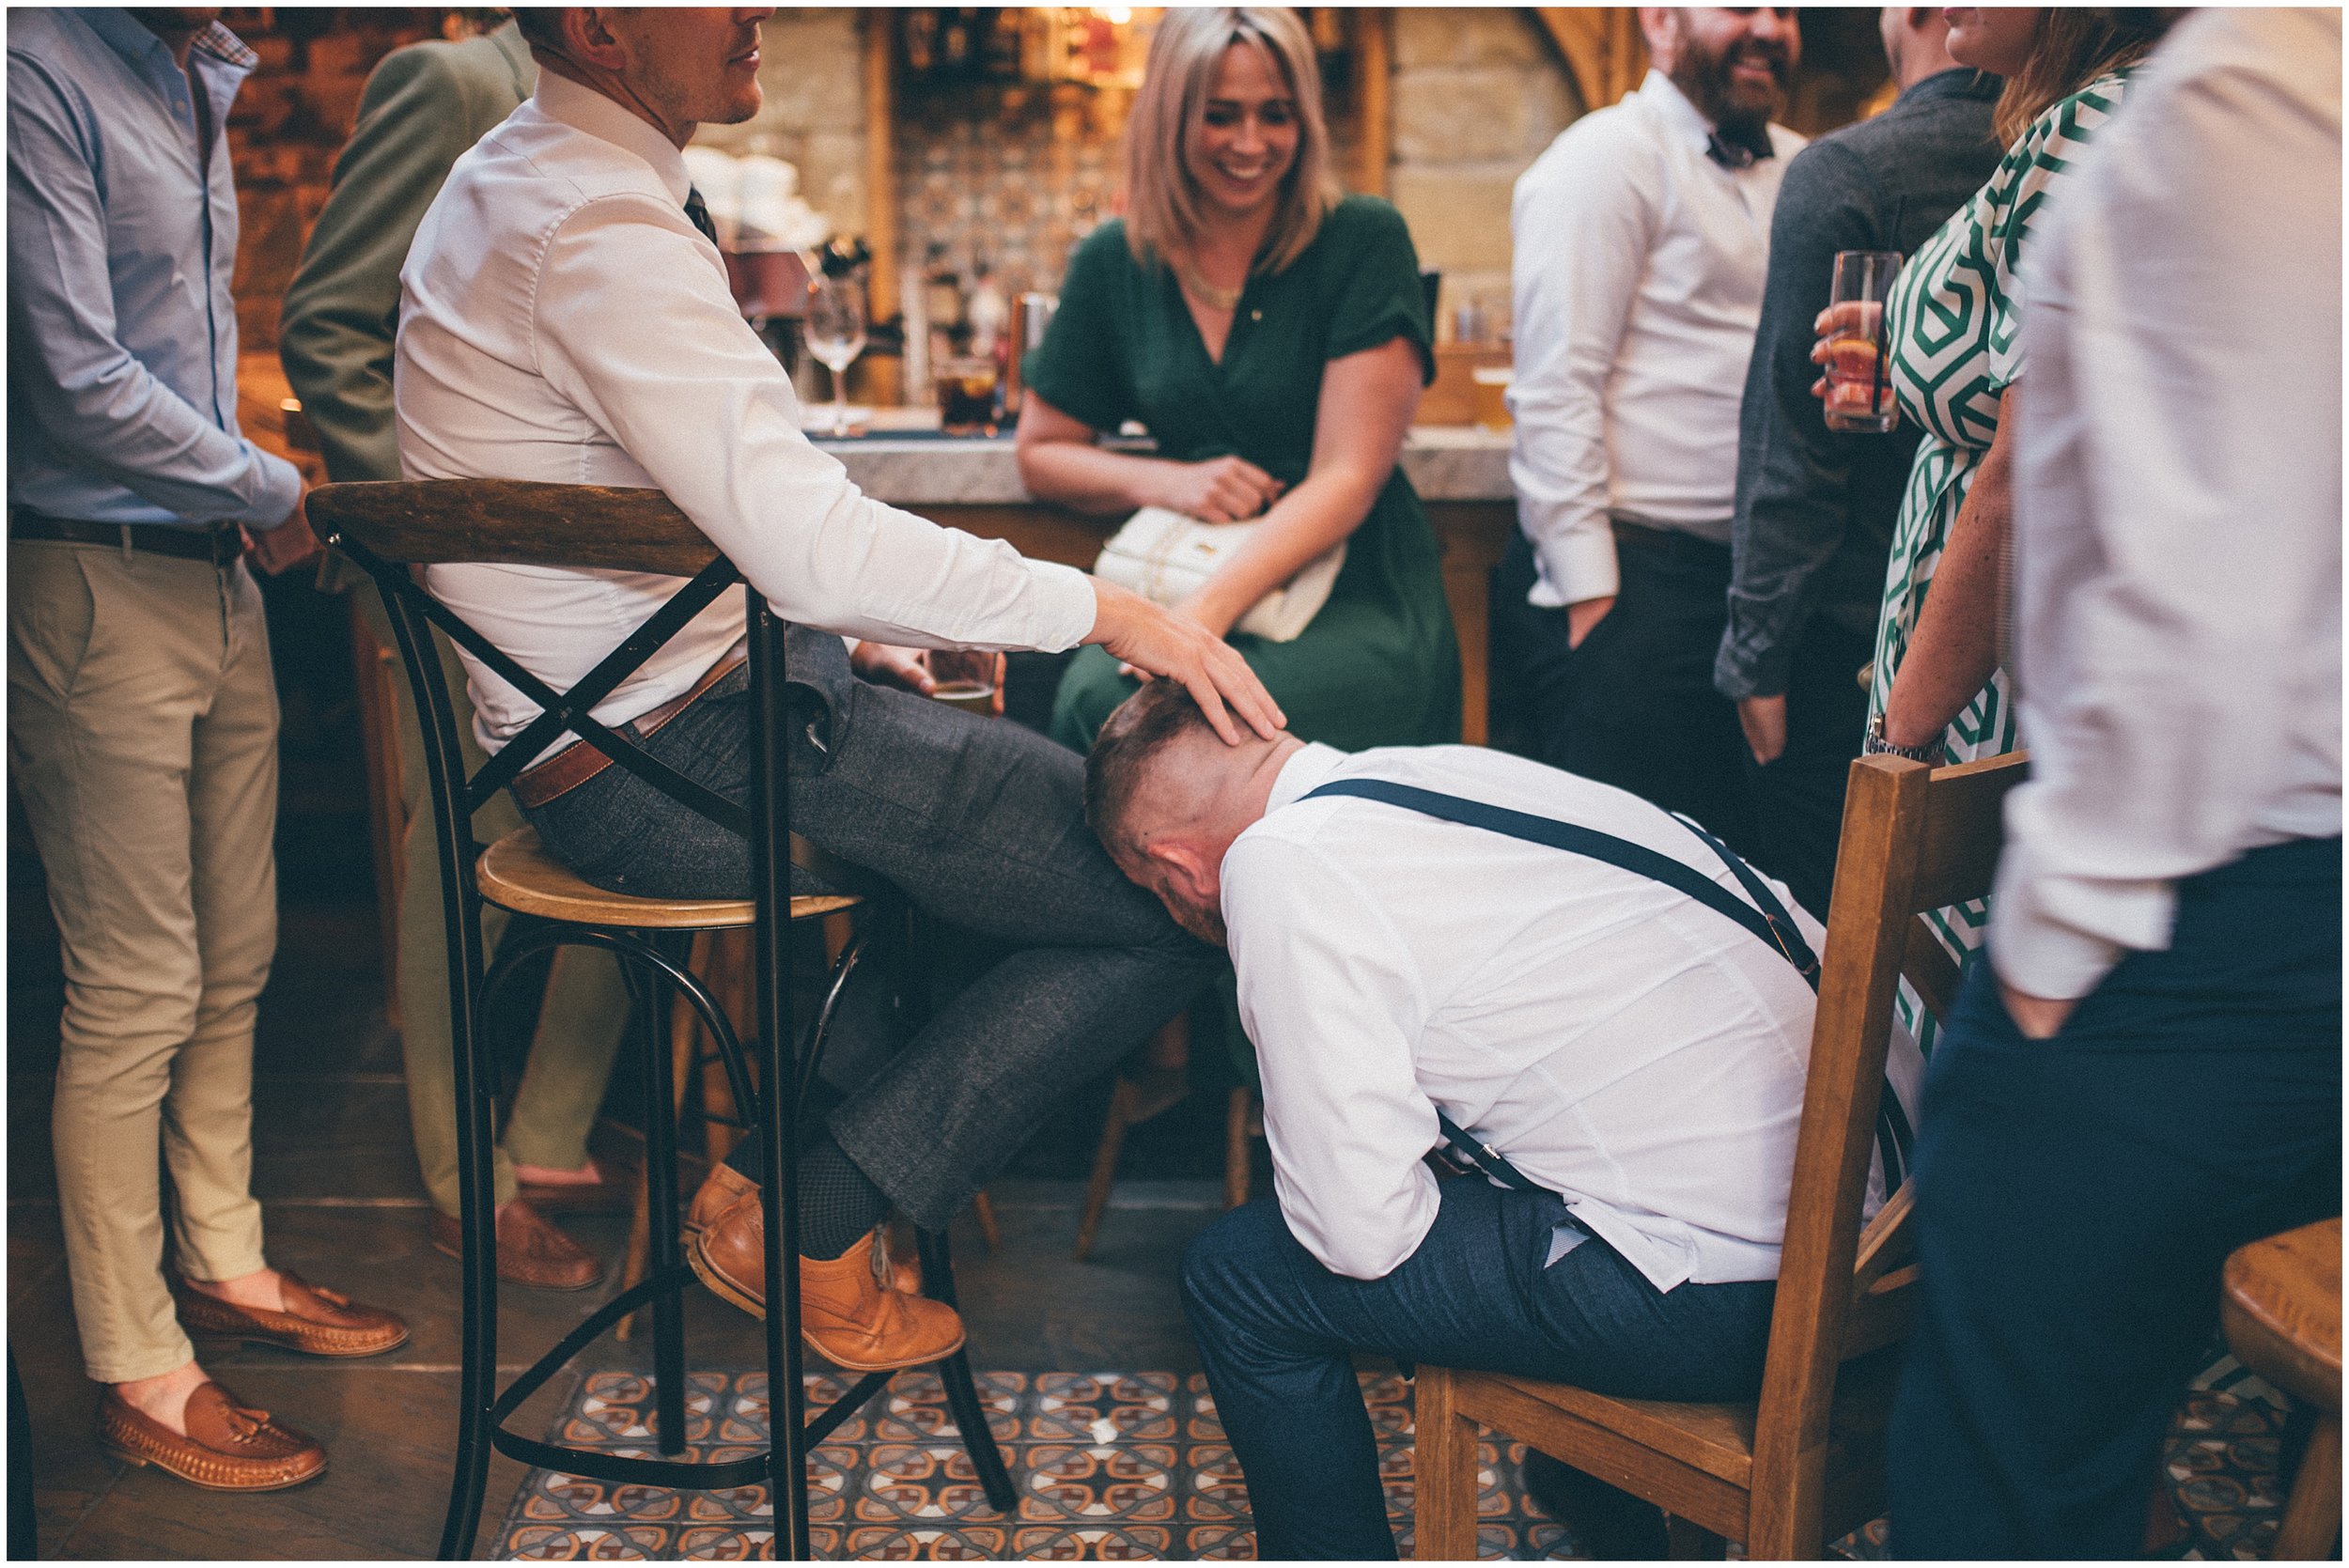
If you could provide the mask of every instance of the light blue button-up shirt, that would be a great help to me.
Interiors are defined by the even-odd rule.
[[[237,324],[231,288],[239,226],[234,181],[222,128],[255,56],[217,23],[196,38],[189,60],[209,100],[213,145],[202,149],[189,80],[162,41],[123,10],[24,9],[8,15],[8,503],[53,516],[97,522],[200,525],[226,521],[271,529],[287,518],[302,493],[298,471],[241,437],[236,415]]]

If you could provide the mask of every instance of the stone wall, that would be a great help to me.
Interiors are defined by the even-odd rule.
[[[1455,309],[1471,302],[1482,306],[1496,335],[1506,326],[1509,303],[1509,201],[1515,180],[1582,107],[1554,48],[1522,8],[1394,8],[1390,194],[1410,225],[1423,268],[1443,273],[1439,336],[1450,339]]]
[[[763,25],[760,78],[765,99],[758,116],[738,126],[704,126],[694,140],[737,153],[756,152],[785,159],[799,167],[801,194],[841,233],[859,234],[867,231],[863,28],[887,15],[848,7],[781,8]]]

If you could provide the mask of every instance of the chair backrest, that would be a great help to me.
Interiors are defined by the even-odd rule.
[[[1863,1232],[1860,1223],[1898,987],[1904,976],[1937,1017],[1956,997],[1958,970],[1920,915],[1989,893],[2002,840],[2001,815],[2005,795],[2028,774],[2028,758],[2018,754],[1940,768],[1878,754],[1855,761],[1849,778],[1753,1457],[1752,1504],[1760,1535],[1768,1510],[1815,1514],[1836,1376],[1840,1364],[1904,1338],[1914,1312],[1917,1271],[1908,1233],[1913,1196],[1906,1184],[1890,1198]],[[1811,1517],[1793,1538],[1813,1539],[1819,1521]]]

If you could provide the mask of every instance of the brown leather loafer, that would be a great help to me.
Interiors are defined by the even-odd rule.
[[[279,1269],[285,1311],[251,1308],[218,1299],[175,1279],[173,1288],[179,1322],[191,1335],[237,1339],[321,1357],[366,1357],[384,1353],[405,1343],[411,1333],[403,1319],[389,1311],[355,1303],[338,1292],[309,1285],[289,1270]]]
[[[891,1370],[934,1362],[960,1348],[966,1335],[957,1312],[943,1304],[899,1290],[878,1272],[875,1237],[869,1234],[836,1260],[800,1259],[801,1334],[810,1346],[840,1368],[864,1372]],[[688,1263],[715,1295],[755,1316],[764,1318],[763,1219],[759,1203],[740,1202],[693,1237],[687,1249]],[[879,1268],[887,1268],[886,1253],[880,1253]]]
[[[266,1411],[240,1406],[221,1385],[208,1380],[190,1395],[185,1411],[186,1436],[176,1433],[129,1405],[110,1389],[101,1401],[98,1421],[100,1446],[135,1466],[152,1465],[198,1487],[229,1493],[282,1490],[314,1479],[327,1467],[324,1449],[309,1436],[273,1421]]]
[[[503,1281],[543,1289],[578,1290],[595,1286],[603,1276],[603,1265],[592,1254],[540,1216],[529,1203],[518,1199],[502,1209],[496,1222],[496,1276]],[[433,1211],[429,1221],[432,1247],[449,1257],[462,1257],[461,1231],[457,1219]]]
[[[540,1215],[624,1215],[632,1212],[639,1175],[637,1159],[599,1153],[591,1158],[599,1174],[596,1182],[543,1185],[525,1181],[519,1183],[519,1195]]]
[[[758,1193],[758,1184],[722,1162],[713,1168],[694,1194],[684,1220],[684,1230],[689,1236],[714,1223],[727,1211],[746,1197],[755,1200]]]

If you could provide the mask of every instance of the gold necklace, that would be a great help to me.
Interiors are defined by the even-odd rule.
[[[1235,311],[1245,290],[1245,282],[1238,287],[1226,288],[1214,285],[1202,275],[1192,264],[1187,260],[1179,263],[1178,272],[1183,285],[1200,300],[1214,309],[1228,312]]]

